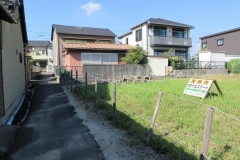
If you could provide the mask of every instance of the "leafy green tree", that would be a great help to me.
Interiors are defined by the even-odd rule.
[[[170,57],[174,57],[173,50],[171,47],[169,50],[164,52],[162,55],[163,56],[170,58]]]
[[[29,63],[32,65],[36,65],[36,61],[35,61],[31,59],[30,61],[29,59]]]
[[[185,67],[184,63],[184,59],[181,57],[176,56],[173,54],[173,50],[171,47],[170,49],[162,54],[162,56],[168,57],[168,65],[173,66],[174,69],[184,69]]]
[[[128,64],[147,64],[147,54],[146,50],[145,52],[143,48],[138,45],[130,49],[128,53],[125,57],[121,58],[122,61],[127,63]]]

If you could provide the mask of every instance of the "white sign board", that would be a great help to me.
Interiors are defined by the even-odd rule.
[[[209,90],[210,89],[213,82],[213,80],[207,80],[191,78],[188,83],[183,93],[185,94],[194,96],[204,98],[206,97]]]

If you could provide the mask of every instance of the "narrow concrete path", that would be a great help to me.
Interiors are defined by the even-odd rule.
[[[14,140],[9,149],[8,153],[4,159],[19,160],[54,160],[52,159],[61,160],[101,160],[105,159],[103,154],[98,144],[90,133],[88,128],[82,124],[83,120],[75,116],[74,107],[70,105],[68,98],[64,92],[59,84],[54,84],[38,83],[36,86],[36,91],[33,99],[31,108],[29,116],[23,125],[19,128],[17,132]]]

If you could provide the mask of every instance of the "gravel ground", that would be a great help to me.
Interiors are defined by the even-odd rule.
[[[147,147],[141,144],[134,146],[130,145],[130,141],[131,137],[127,133],[126,131],[116,128],[111,125],[111,121],[106,121],[106,120],[100,110],[96,111],[91,104],[87,104],[88,107],[85,107],[86,105],[84,101],[79,98],[73,93],[72,93],[64,87],[62,87],[65,93],[67,94],[71,104],[75,107],[75,111],[79,118],[83,119],[83,124],[87,126],[90,130],[90,132],[94,137],[103,152],[104,156],[106,160],[167,160],[171,159],[169,154],[164,154],[162,155],[155,152],[151,147]]]

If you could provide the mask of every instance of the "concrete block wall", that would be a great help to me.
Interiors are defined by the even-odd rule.
[[[173,77],[177,78],[190,77],[198,76],[207,75],[223,75],[228,74],[228,69],[186,69],[184,70],[174,70],[173,73]]]
[[[124,75],[143,76],[149,76],[150,67],[146,64],[147,65],[103,65],[85,64],[87,65],[83,65],[83,79],[85,76],[85,72],[87,72],[92,75],[93,75],[102,79],[107,79],[120,77]],[[90,78],[88,75],[88,79]]]

